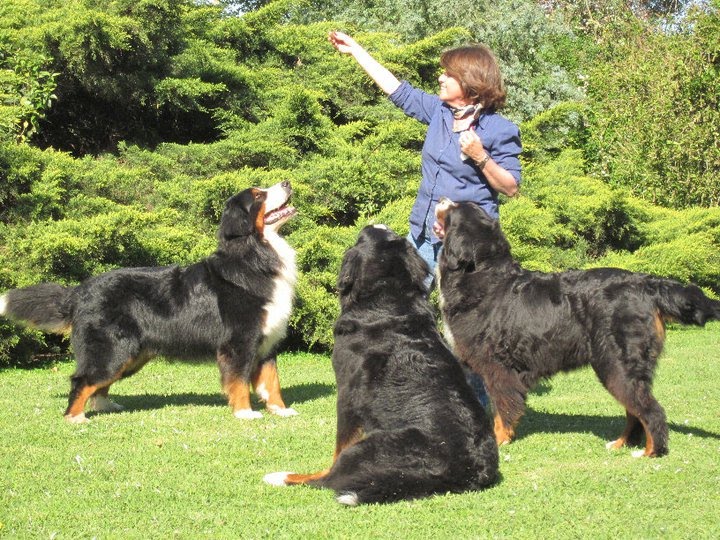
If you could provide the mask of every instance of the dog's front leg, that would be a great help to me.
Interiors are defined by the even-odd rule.
[[[252,359],[240,353],[241,348],[229,347],[224,347],[217,351],[217,360],[221,375],[221,380],[224,392],[228,397],[229,404],[235,417],[241,419],[256,419],[262,417],[261,413],[252,410],[250,402],[250,366]]]
[[[528,389],[515,371],[495,362],[482,363],[482,370],[477,370],[483,378],[488,394],[493,404],[494,411],[494,429],[497,445],[509,444],[515,435],[515,428],[525,410],[525,401]]]
[[[252,377],[252,383],[256,393],[266,404],[268,411],[279,416],[293,416],[299,414],[294,409],[286,407],[281,395],[279,378],[277,368],[277,362],[275,356],[260,361]]]

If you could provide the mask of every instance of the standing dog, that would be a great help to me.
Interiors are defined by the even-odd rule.
[[[332,360],[338,386],[336,447],[332,467],[316,474],[271,473],[264,480],[275,485],[307,484],[335,489],[340,503],[349,505],[417,498],[439,493],[477,490],[493,484],[498,478],[498,452],[490,421],[466,382],[460,365],[443,342],[425,295],[424,281],[428,267],[408,242],[383,226],[369,226],[361,232],[356,244],[344,256],[338,282],[341,312],[334,329],[335,342]]]
[[[704,325],[707,320],[720,319],[720,302],[709,299],[694,285],[685,286],[672,280],[610,268],[545,274],[523,270],[512,258],[509,244],[496,221],[473,203],[454,203],[444,198],[436,207],[437,224],[444,229],[444,245],[439,264],[442,316],[456,355],[482,376],[495,409],[495,432],[498,443],[509,443],[525,407],[526,395],[538,380],[590,364],[604,386],[626,409],[627,427],[618,439],[607,444],[609,449],[639,443],[644,432],[646,439],[645,450],[633,453],[637,456],[662,456],[668,453],[668,430],[664,411],[651,393],[654,372],[665,338],[665,320],[673,319],[685,324]]]
[[[110,411],[122,408],[107,398],[110,386],[119,379],[133,375],[156,354],[190,358],[216,354],[224,389],[235,416],[239,418],[256,418],[262,416],[250,408],[250,382],[271,412],[284,416],[296,414],[294,410],[286,407],[281,397],[274,350],[285,334],[292,306],[296,276],[294,251],[278,234],[278,228],[295,214],[295,209],[287,205],[291,192],[290,182],[281,182],[268,189],[249,188],[226,201],[218,232],[219,248],[207,259],[187,267],[127,268],[115,270],[88,279],[75,287],[46,283],[9,291],[0,298],[0,313],[52,333],[71,333],[71,342],[77,362],[65,416],[72,423],[85,422],[85,404],[90,397],[95,410]]]

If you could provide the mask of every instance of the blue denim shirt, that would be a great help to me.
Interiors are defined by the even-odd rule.
[[[396,91],[389,96],[391,101],[408,115],[428,125],[428,129],[422,151],[422,178],[417,197],[410,216],[410,231],[415,239],[429,236],[433,244],[441,242],[432,231],[435,207],[440,198],[445,197],[457,202],[470,201],[477,203],[492,217],[498,218],[498,195],[472,160],[464,161],[460,158],[459,133],[452,132],[453,118],[451,109],[436,95],[429,94],[411,86],[407,81],[403,81]],[[519,158],[521,147],[519,129],[514,123],[495,113],[482,113],[475,128],[485,149],[495,162],[509,172],[519,184],[521,180],[521,168]]]

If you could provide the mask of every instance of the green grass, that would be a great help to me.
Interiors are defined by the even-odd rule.
[[[285,399],[301,416],[282,418],[266,415],[259,421],[234,420],[219,390],[219,376],[213,364],[151,363],[137,375],[112,387],[117,401],[128,408],[127,412],[94,416],[88,425],[69,425],[62,420],[72,363],[61,363],[54,368],[0,371],[0,537],[17,538],[434,538],[712,538],[720,532],[720,394],[717,374],[720,370],[720,323],[701,329],[671,329],[655,383],[655,393],[666,410],[670,426],[670,455],[661,459],[633,459],[629,450],[607,451],[603,443],[616,437],[624,426],[624,413],[588,370],[558,376],[534,391],[514,443],[500,449],[502,482],[485,492],[439,496],[414,502],[347,508],[335,503],[332,492],[305,487],[279,488],[263,485],[263,474],[275,471],[313,472],[328,465],[333,451],[335,424],[335,386],[329,357],[309,354],[282,355],[280,367]]]

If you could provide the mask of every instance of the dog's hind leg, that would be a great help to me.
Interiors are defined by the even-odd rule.
[[[90,374],[88,369],[79,369],[71,378],[71,388],[68,406],[65,412],[65,419],[72,423],[82,423],[87,421],[84,412],[85,406],[90,398],[93,410],[99,412],[117,412],[123,410],[122,406],[111,401],[108,396],[110,386],[117,381],[134,373],[147,362],[149,357],[137,358],[133,357],[126,360],[116,372],[112,373],[108,371],[101,374],[97,372]],[[79,361],[78,366],[86,364]],[[113,365],[111,361],[108,365]],[[108,366],[104,366],[106,371]]]
[[[626,425],[622,434],[616,439],[607,443],[605,448],[612,449],[618,449],[626,445],[635,446],[640,444],[644,432],[644,428],[638,418],[627,410],[626,413]]]
[[[83,423],[87,421],[84,411],[87,400],[101,387],[98,385],[89,384],[85,376],[73,376],[71,379],[71,390],[69,396],[68,406],[65,412],[64,416],[67,421],[71,423]]]
[[[286,407],[281,395],[279,378],[277,368],[277,362],[274,356],[260,362],[255,371],[252,377],[252,383],[256,393],[266,404],[268,411],[279,416],[293,416],[298,414],[294,409]]]
[[[277,486],[308,484],[322,479],[330,473],[331,467],[318,472],[309,474],[299,474],[284,472],[268,473],[263,479],[266,483]],[[336,448],[333,457],[333,465],[337,460],[342,451],[363,439],[364,433],[360,427],[356,427],[348,429],[340,425],[336,438]]]
[[[152,354],[146,352],[142,352],[126,360],[122,366],[107,385],[99,387],[90,399],[91,407],[95,412],[106,412],[110,413],[123,411],[124,407],[108,398],[108,395],[111,384],[120,379],[126,378],[136,373],[152,358]]]
[[[633,457],[660,457],[668,453],[668,430],[665,413],[663,409],[652,394],[650,382],[639,380],[627,380],[624,376],[611,373],[603,382],[608,390],[620,403],[624,405],[628,413],[628,417],[631,415],[637,418],[645,431],[646,441],[645,449],[633,453]],[[628,425],[620,439],[625,435],[632,436],[636,428]],[[620,447],[613,444],[611,448]]]
[[[82,423],[88,420],[83,412],[88,401],[91,397],[94,410],[115,410],[114,405],[107,397],[110,385],[118,380],[135,372],[146,362],[147,358],[137,359],[138,344],[133,341],[116,339],[121,333],[106,329],[101,329],[87,325],[77,325],[71,337],[77,361],[76,373],[71,377],[71,388],[68,401],[68,406],[65,412],[65,419],[72,423]]]
[[[452,460],[456,458],[437,446],[437,442],[417,428],[407,428],[395,431],[374,432],[342,452],[328,474],[316,480],[311,480],[309,484],[335,490],[338,502],[345,505],[354,506],[361,503],[390,502],[427,496],[433,493],[460,492],[491,484],[495,478],[494,474],[463,467],[462,474],[458,475],[453,471]]]
[[[91,406],[94,411],[99,412],[119,412],[124,410],[124,407],[108,398],[108,396],[110,385],[99,388],[94,393],[91,398]]]

